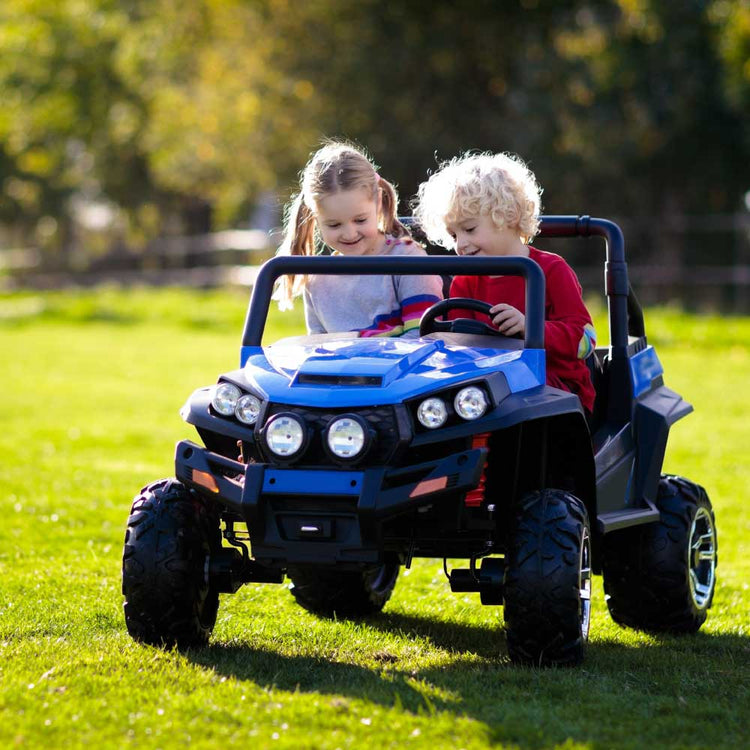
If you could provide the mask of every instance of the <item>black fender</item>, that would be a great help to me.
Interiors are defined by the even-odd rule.
[[[575,495],[584,503],[591,518],[596,518],[597,510],[594,456],[588,424],[579,399],[575,394],[548,386],[542,386],[532,390],[513,394],[504,399],[490,415],[481,421],[482,430],[492,433],[490,448],[491,473],[496,477],[494,484],[498,493],[507,496],[510,475],[517,473],[512,480],[515,487],[512,493],[515,500],[527,492],[549,488],[563,489]]]
[[[636,449],[634,498],[642,498],[649,504],[655,503],[670,426],[693,411],[693,407],[678,394],[660,383],[638,397],[634,408],[633,427]]]

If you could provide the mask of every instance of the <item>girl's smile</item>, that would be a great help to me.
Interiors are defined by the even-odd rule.
[[[385,237],[379,227],[380,195],[375,200],[368,188],[362,187],[337,192],[320,199],[316,203],[316,220],[323,241],[334,250],[346,255],[366,255],[379,253],[384,243]]]

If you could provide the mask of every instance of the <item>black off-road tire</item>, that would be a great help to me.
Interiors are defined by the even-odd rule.
[[[183,648],[203,646],[207,643],[216,621],[219,597],[218,592],[208,585],[207,562],[212,551],[222,546],[218,518],[199,495],[175,480],[167,479],[149,485],[134,499],[128,521],[124,545],[122,591],[125,597],[124,610],[128,631],[135,640],[149,644]]]
[[[608,607],[613,620],[623,626],[651,632],[693,633],[697,631],[705,621],[714,596],[718,544],[713,510],[705,489],[679,476],[663,475],[659,483],[656,504],[662,518],[657,522],[608,534],[604,539],[603,576]]]
[[[528,494],[515,510],[511,525],[504,581],[505,608],[504,613],[508,653],[514,663],[536,666],[575,666],[583,660],[585,643],[588,637],[591,600],[591,541],[588,515],[584,504],[576,497],[562,490],[547,489]]]
[[[288,574],[293,584],[291,591],[298,604],[309,611],[320,615],[353,618],[371,615],[381,611],[392,594],[400,569],[398,564],[384,564],[359,571],[342,571],[331,568],[301,567],[289,567]]]

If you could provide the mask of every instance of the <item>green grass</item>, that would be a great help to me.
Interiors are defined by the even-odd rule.
[[[195,436],[177,413],[189,393],[235,367],[246,300],[235,292],[106,291],[70,294],[0,296],[0,387],[0,747],[277,748],[544,748],[740,747],[747,738],[750,594],[747,434],[750,319],[693,318],[673,310],[647,310],[646,327],[666,370],[666,383],[696,405],[696,413],[674,426],[665,467],[705,485],[716,508],[720,548],[718,589],[708,621],[700,633],[689,637],[656,637],[622,629],[611,622],[597,578],[590,644],[581,669],[543,671],[510,666],[505,653],[501,609],[481,606],[475,594],[451,594],[438,561],[420,560],[403,573],[384,615],[358,623],[321,620],[297,608],[285,587],[255,585],[223,598],[211,647],[182,654],[134,644],[125,631],[120,590],[122,544],[130,500],[144,483],[171,474],[175,440]],[[273,338],[289,334],[299,322],[299,312],[286,324],[275,315]]]

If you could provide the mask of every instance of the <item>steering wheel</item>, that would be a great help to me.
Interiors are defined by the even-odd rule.
[[[499,336],[504,336],[499,330],[484,322],[469,318],[461,318],[450,320],[437,320],[436,318],[454,309],[471,310],[489,315],[492,305],[483,301],[467,298],[450,298],[437,302],[424,312],[420,322],[419,335],[423,336],[433,332],[445,332],[479,334]]]

